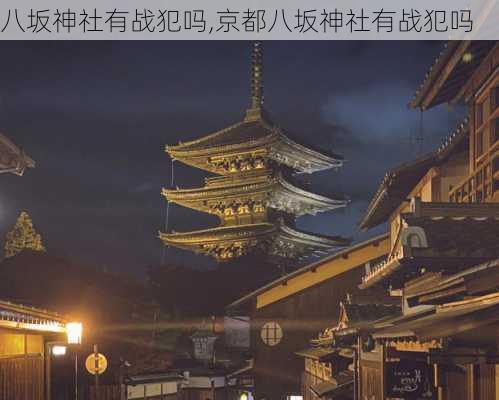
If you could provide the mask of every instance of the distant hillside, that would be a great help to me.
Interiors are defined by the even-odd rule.
[[[200,316],[219,315],[223,314],[225,306],[237,299],[258,288],[279,276],[280,272],[276,266],[256,257],[247,256],[230,262],[221,264],[217,269],[208,271],[201,271],[182,266],[174,266],[168,265],[150,268],[148,272],[148,276],[153,295],[163,310],[174,316]]]
[[[13,257],[5,259],[0,263],[0,298],[20,303],[54,310],[97,326],[104,324],[124,322],[134,319],[151,321],[154,313],[157,309],[146,288],[142,285],[123,275],[101,271],[95,268],[76,264],[67,259],[40,252],[24,251]]]

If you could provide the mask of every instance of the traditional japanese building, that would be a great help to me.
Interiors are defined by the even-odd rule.
[[[53,345],[66,345],[67,320],[59,314],[0,300],[0,399],[22,400],[26,399],[39,400],[50,399],[51,364]]]
[[[251,370],[246,372],[254,381],[254,398],[258,400],[265,399],[288,400],[303,396],[302,388],[319,382],[303,372],[304,362],[295,353],[300,351],[320,332],[336,323],[339,316],[339,304],[348,294],[357,295],[359,291],[357,285],[362,275],[374,265],[386,257],[390,246],[388,235],[384,234],[354,245],[290,273],[237,300],[227,307],[227,312],[234,317],[247,316],[250,321],[250,352],[253,360]],[[337,365],[324,366],[320,373],[331,378],[336,372],[340,372]],[[346,376],[336,377],[340,380]],[[331,361],[322,360],[327,364]]]
[[[14,303],[9,301],[0,300],[0,399],[19,400],[51,400],[52,360],[55,354],[55,346],[66,349],[69,327],[67,318],[60,314],[43,309]],[[35,162],[5,136],[0,133],[0,173],[11,173],[21,176],[27,167],[34,168]],[[7,256],[11,256],[25,248],[33,250],[39,250],[43,248],[40,237],[34,232],[27,213],[22,213],[18,221],[18,226],[8,238],[6,249]],[[10,275],[2,280],[11,284]],[[6,293],[2,291],[2,298]]]
[[[359,287],[364,290],[380,289],[399,301],[401,313],[388,319],[374,321],[364,318],[364,323],[352,330],[347,327],[334,333],[333,347],[354,347],[358,356],[353,390],[357,398],[384,399],[493,400],[499,398],[499,365],[497,332],[499,328],[499,280],[498,276],[499,242],[499,46],[497,42],[464,41],[449,42],[430,70],[411,103],[412,107],[424,110],[442,103],[463,103],[469,108],[468,116],[436,151],[395,168],[387,173],[369,206],[361,225],[365,230],[387,221],[390,227],[390,251],[385,259],[366,270]],[[342,342],[341,338],[350,336],[350,341]]]
[[[291,140],[281,128],[271,120],[263,105],[263,50],[260,42],[253,45],[252,57],[251,104],[242,121],[200,139],[165,147],[172,159],[218,175],[206,179],[205,187],[192,189],[162,189],[167,200],[192,209],[215,215],[220,218],[220,226],[191,232],[159,233],[164,244],[212,256],[220,262],[256,251],[272,256],[295,258],[347,245],[349,240],[339,237],[322,236],[297,230],[294,223],[296,217],[327,211],[346,206],[347,202],[344,198],[332,198],[309,192],[296,182],[295,175],[342,167],[344,161],[339,155],[315,151]]]

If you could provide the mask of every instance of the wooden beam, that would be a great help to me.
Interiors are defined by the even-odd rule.
[[[421,108],[424,110],[428,108],[441,89],[456,66],[461,60],[464,54],[468,48],[472,41],[462,41],[453,53],[447,62],[445,66],[434,83],[424,96]]]

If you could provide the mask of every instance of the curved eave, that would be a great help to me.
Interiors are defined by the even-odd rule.
[[[238,122],[224,129],[220,130],[208,135],[194,140],[188,141],[183,143],[181,142],[176,145],[166,145],[166,151],[182,152],[200,150],[206,147],[200,147],[204,143],[208,142],[208,141],[226,133],[231,130],[241,126],[244,122]]]
[[[264,195],[271,191],[270,200],[280,197],[289,198],[296,198],[298,203],[304,203],[303,212],[296,212],[297,215],[314,214],[318,212],[323,212],[346,206],[348,202],[342,199],[334,199],[312,193],[297,187],[288,182],[281,176],[278,179],[267,176],[262,176],[261,178],[250,183],[243,182],[238,184],[217,185],[216,187],[205,186],[201,188],[187,189],[162,189],[162,195],[168,200],[189,208],[207,212],[207,207],[205,202],[218,199],[239,198],[243,196]],[[285,209],[281,210],[293,213],[293,210]]]
[[[165,146],[165,151],[173,157],[183,158],[190,157],[211,156],[221,152],[233,151],[248,147],[256,147],[262,143],[265,143],[276,135],[271,125],[260,119],[260,126],[254,129],[262,129],[268,131],[268,134],[255,138],[249,137],[243,140],[235,141],[231,143],[229,139],[227,144],[223,144],[206,145],[211,141],[225,135],[230,135],[231,131],[235,131],[249,123],[246,121],[241,121],[219,131],[197,139],[175,145],[169,145]]]
[[[215,199],[222,197],[226,197],[237,196],[250,193],[256,193],[270,189],[276,183],[273,179],[265,175],[258,179],[246,181],[243,177],[241,182],[237,183],[228,182],[224,185],[217,182],[216,186],[207,185],[203,187],[190,189],[162,189],[162,194],[167,200],[177,202],[201,201]]]
[[[410,107],[425,110],[443,103],[456,103],[462,96],[461,88],[466,84],[472,75],[486,59],[497,44],[497,41],[467,40],[463,41],[451,40],[445,44],[444,48],[426,74],[424,80],[418,88],[415,94],[409,104]],[[464,61],[463,58],[466,53],[471,55],[471,61]]]
[[[185,246],[192,247],[201,245],[241,241],[261,238],[275,233],[276,228],[274,224],[268,223],[258,223],[260,224],[239,225],[222,227],[186,232],[179,232],[167,233],[159,232],[159,237],[166,245]]]
[[[182,148],[182,147],[166,145],[165,150],[172,158],[181,161],[185,159],[192,158],[212,157],[233,152],[238,152],[243,149],[247,149],[250,151],[268,144],[275,140],[276,134],[272,133],[268,135],[257,139],[253,139],[237,143],[230,144],[210,147],[197,149]]]
[[[1,158],[7,161],[0,161],[0,173],[12,173],[16,175],[22,176],[26,168],[35,168],[35,161],[30,157],[22,150],[15,145],[11,140],[4,135],[0,133],[0,153],[6,156]]]
[[[365,231],[386,221],[391,213],[404,201],[414,187],[427,172],[434,166],[444,162],[454,154],[460,151],[466,140],[468,140],[469,122],[467,116],[443,142],[437,150],[418,158],[413,161],[405,163],[387,172],[368,206],[367,211],[359,226]]]
[[[282,223],[279,228],[279,235],[298,243],[314,247],[325,249],[329,249],[333,247],[344,247],[350,245],[352,241],[351,239],[345,238],[338,236],[330,236],[314,234],[309,232],[299,230],[290,227]]]
[[[205,169],[214,172],[218,171],[208,163],[202,163],[198,162],[204,158],[228,156],[234,153],[247,152],[253,152],[261,148],[263,150],[272,148],[278,153],[282,153],[296,159],[305,160],[306,167],[301,162],[297,163],[284,161],[276,156],[270,156],[274,161],[288,166],[300,172],[305,172],[310,173],[333,168],[338,168],[342,166],[344,162],[343,158],[337,155],[327,155],[300,144],[292,140],[281,131],[277,129],[264,128],[269,130],[269,134],[255,139],[245,140],[240,142],[222,145],[215,145],[211,147],[207,147],[197,148],[189,145],[189,143],[173,146],[166,145],[165,150],[171,158],[192,166]],[[238,125],[229,128],[237,127]]]
[[[304,156],[310,163],[314,163],[314,166],[311,166],[310,169],[301,169],[302,172],[315,172],[328,169],[341,167],[344,163],[344,159],[338,155],[327,155],[318,151],[309,148],[292,140],[281,131],[279,133],[279,141],[286,146]]]
[[[283,178],[279,176],[279,184],[282,191],[286,194],[298,196],[300,199],[300,201],[307,203],[313,206],[317,207],[318,211],[323,211],[335,209],[340,207],[344,207],[348,204],[348,200],[331,198],[310,192],[300,188],[290,183]]]

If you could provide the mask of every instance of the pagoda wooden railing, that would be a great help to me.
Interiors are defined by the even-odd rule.
[[[451,202],[464,203],[499,202],[499,141],[497,141],[491,150],[490,155],[485,162],[470,175],[465,180],[449,191],[449,198]]]

